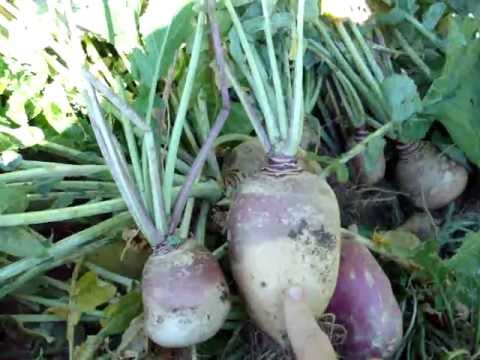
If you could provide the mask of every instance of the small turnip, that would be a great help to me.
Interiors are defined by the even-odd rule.
[[[375,358],[387,358],[392,355],[401,341],[403,328],[402,313],[393,293],[390,282],[388,278],[367,248],[351,239],[346,234],[342,234],[341,255],[337,285],[327,310],[335,315],[336,322],[344,326],[347,332],[345,341],[340,348],[341,359],[364,360]]]
[[[432,210],[438,209],[448,204],[459,196],[464,190],[467,184],[468,178],[468,174],[465,168],[442,154],[431,144],[427,142],[422,142],[414,144],[402,145],[397,146],[400,151],[400,159],[396,167],[395,174],[397,184],[400,190],[408,194],[416,207],[425,207]]]
[[[315,316],[320,316],[324,311],[334,290],[338,269],[340,220],[338,204],[334,193],[328,184],[318,176],[295,168],[287,172],[285,163],[281,170],[267,168],[247,179],[241,184],[229,216],[228,231],[232,272],[246,302],[251,316],[262,329],[281,344],[285,344],[285,323],[282,310],[282,301],[284,292],[293,285],[300,285],[305,288],[308,302]]]
[[[145,318],[145,330],[148,336],[157,344],[164,347],[187,347],[206,340],[218,332],[225,320],[230,308],[229,291],[223,274],[216,260],[209,251],[192,240],[188,240],[180,248],[166,254],[154,253],[148,260],[144,267],[142,288]]]
[[[231,150],[224,158],[223,169],[224,181],[227,186],[235,187],[240,183],[242,179],[252,176],[256,173],[265,165],[267,158],[264,148],[257,138],[253,138],[241,143]]]
[[[385,174],[386,166],[386,161],[383,152],[380,157],[376,163],[374,169],[367,169],[365,156],[362,152],[352,160],[352,164],[354,169],[356,178],[359,183],[366,185],[372,185],[378,182],[384,178]],[[349,148],[353,147],[363,140],[369,135],[369,131],[362,129],[358,129],[352,137],[348,140],[347,144]]]

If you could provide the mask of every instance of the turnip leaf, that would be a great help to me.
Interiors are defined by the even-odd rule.
[[[454,273],[456,281],[455,284],[455,294],[467,305],[476,305],[480,300],[480,233],[470,233],[464,240],[462,246],[458,249],[456,254],[452,258],[448,260],[448,265]]]
[[[102,323],[103,327],[102,333],[106,336],[122,333],[129,325],[132,320],[142,312],[142,298],[140,292],[136,291],[132,291],[124,296],[116,303],[108,306],[105,311],[111,317]]]
[[[468,17],[462,20],[453,20],[449,32],[446,52],[446,62],[441,74],[432,84],[424,100],[426,113],[433,116],[445,126],[453,140],[465,153],[470,160],[478,165],[480,164],[480,138],[474,134],[480,134],[480,120],[478,116],[480,109],[480,62],[480,23],[477,19]]]
[[[415,82],[406,75],[395,74],[388,77],[382,82],[381,86],[386,102],[387,108],[391,121],[398,122],[402,122],[408,119],[417,113],[422,110],[422,105]]]
[[[0,229],[0,252],[6,253],[6,254],[18,257],[29,257],[45,255],[48,245],[47,241],[41,236],[27,227],[4,227]]]
[[[176,15],[171,18],[170,32],[167,31],[169,23],[167,22],[162,24],[157,18],[159,14],[162,14],[162,8],[164,5],[163,1],[151,1],[145,13],[140,19],[140,28],[141,34],[144,40],[145,50],[134,49],[129,56],[133,66],[133,73],[135,78],[142,84],[146,86],[152,83],[155,67],[157,60],[164,42],[166,42],[166,46],[161,60],[159,75],[160,78],[165,75],[173,59],[175,52],[194,32],[192,22],[194,15],[191,3],[182,8]]]
[[[230,115],[227,120],[222,130],[221,134],[249,134],[254,130],[251,124],[243,107],[240,103],[233,103]]]

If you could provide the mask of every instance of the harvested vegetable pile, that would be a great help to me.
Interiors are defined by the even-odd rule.
[[[473,0],[181,0],[72,1],[0,0],[0,359],[290,359],[301,358],[291,333],[293,317],[285,307],[287,294],[297,294],[331,346],[341,359],[480,359],[480,64],[480,4]]]

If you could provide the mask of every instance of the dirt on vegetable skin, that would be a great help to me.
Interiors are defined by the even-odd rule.
[[[250,314],[259,327],[281,344],[285,344],[285,326],[282,308],[283,293],[290,287],[296,284],[304,284],[308,302],[315,316],[322,315],[329,301],[335,287],[338,272],[340,217],[338,205],[335,195],[326,182],[317,176],[304,171],[284,176],[275,176],[263,171],[244,181],[238,191],[229,215],[228,232],[232,273],[246,302]]]
[[[166,254],[153,254],[148,260],[144,269],[142,287],[145,321],[145,330],[150,339],[160,346],[170,348],[177,348],[189,346],[205,341],[217,333],[223,324],[230,309],[229,290],[226,281],[218,263],[211,253],[193,240],[189,240],[179,248]]]

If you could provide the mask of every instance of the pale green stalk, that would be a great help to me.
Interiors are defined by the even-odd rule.
[[[208,111],[206,102],[204,98],[199,95],[197,99],[197,105],[195,108],[195,114],[194,119],[197,131],[200,138],[202,142],[206,141],[208,134],[210,130],[210,122],[208,116]],[[222,177],[219,164],[216,155],[215,151],[212,151],[207,160],[209,166],[217,181],[221,181]]]
[[[375,59],[373,54],[370,48],[366,42],[361,32],[356,24],[350,21],[350,27],[353,33],[355,38],[359,44],[375,77],[380,84],[384,79],[384,75],[382,70]]]
[[[296,37],[297,37],[297,51],[295,59],[294,80],[294,100],[293,105],[292,118],[289,130],[289,139],[287,147],[285,151],[287,155],[294,156],[296,155],[302,137],[304,117],[303,110],[303,67],[304,45],[304,16],[305,0],[298,0],[297,21]]]
[[[13,213],[0,215],[0,227],[40,224],[45,223],[62,221],[103,214],[124,210],[126,209],[125,202],[120,197],[115,199],[102,201],[96,203],[73,206],[65,208],[27,212],[23,213]]]
[[[54,299],[50,299],[34,295],[20,294],[16,294],[15,297],[24,300],[28,301],[45,306],[59,308],[68,310],[73,311],[78,311],[87,315],[96,316],[100,318],[108,318],[103,311],[95,310],[84,311],[77,306],[62,302]]]
[[[187,239],[189,236],[190,227],[194,206],[195,202],[195,198],[189,198],[187,202],[185,207],[183,216],[181,224],[179,230],[179,235],[181,239]]]
[[[0,183],[7,183],[29,181],[35,181],[47,179],[70,177],[90,177],[104,173],[108,174],[108,167],[104,165],[66,165],[61,164],[57,165],[51,165],[40,168],[35,168],[4,173],[0,174]]]
[[[129,212],[123,212],[111,218],[74,234],[57,242],[48,249],[46,254],[34,257],[24,258],[4,267],[0,268],[0,284],[2,284],[7,280],[24,272],[30,269],[34,269],[41,264],[47,264],[55,260],[61,260],[77,254],[82,249],[96,241],[97,238],[111,232],[116,233],[121,232],[124,226],[131,222],[131,218]]]
[[[142,175],[142,171],[137,143],[133,130],[132,125],[125,117],[123,112],[120,119],[125,137],[126,138],[129,155],[132,165],[136,184],[145,204],[145,198],[144,181]],[[114,38],[115,36],[113,26],[113,22],[110,11],[105,11],[106,19],[108,30],[108,39],[111,44],[114,44]],[[122,81],[119,75],[114,76],[110,73],[110,77],[115,78],[116,90],[120,93],[122,101],[126,99],[125,92],[122,86]],[[105,71],[109,71],[108,67]],[[107,5],[104,1],[105,7]]]
[[[162,195],[162,191],[160,169],[160,160],[159,158],[153,129],[145,135],[144,141],[147,148],[147,154],[148,164],[150,183],[152,191],[152,201],[154,217],[156,227],[160,232],[162,234],[166,234],[167,226],[167,220],[164,199]]]
[[[60,144],[49,141],[45,141],[38,145],[42,150],[48,153],[56,155],[81,164],[104,164],[103,159],[92,152],[90,153],[77,150]]]
[[[340,164],[344,164],[346,163],[361,153],[365,150],[367,145],[373,140],[377,138],[384,137],[387,132],[392,128],[394,124],[391,121],[370,134],[364,139],[351,148],[349,151],[345,153],[338,159],[333,163],[325,168],[320,174],[320,176],[325,178],[328,177],[332,169],[333,169]]]
[[[198,216],[196,225],[195,230],[195,238],[198,243],[202,245],[205,243],[206,227],[210,205],[207,201],[203,201],[201,205],[200,212]]]
[[[133,286],[136,282],[136,280],[132,279],[108,270],[95,264],[91,262],[86,261],[84,264],[88,269],[94,272],[104,279],[125,286],[129,291]]]
[[[10,317],[17,321],[21,323],[37,323],[58,322],[65,322],[67,321],[65,317],[55,315],[51,314],[4,314],[4,316]],[[98,322],[99,318],[95,316],[82,315],[79,322]]]
[[[265,117],[266,127],[270,140],[273,144],[278,144],[279,135],[279,131],[273,111],[268,101],[268,96],[265,89],[265,85],[262,81],[262,77],[258,69],[255,59],[253,50],[247,38],[240,20],[235,10],[231,0],[225,0],[225,4],[230,15],[234,26],[237,33],[251,70],[252,72],[252,85],[257,89],[258,93],[257,100]]]
[[[270,140],[267,135],[259,119],[257,114],[247,98],[247,94],[243,89],[234,76],[227,63],[225,67],[228,78],[238,97],[256,133],[259,140],[267,151],[271,148]],[[232,134],[226,134],[228,135],[220,136],[216,141],[216,147],[220,142],[220,138],[225,139],[230,139],[226,137]],[[231,141],[233,140],[226,140]]]
[[[267,48],[270,64],[270,68],[274,86],[278,117],[279,129],[283,140],[287,139],[288,120],[284,97],[281,80],[279,73],[279,69],[274,48],[273,39],[271,29],[270,13],[267,0],[261,0],[264,19],[264,30],[267,44]]]
[[[201,46],[204,30],[205,14],[200,11],[197,23],[190,61],[188,68],[186,79],[179,105],[170,138],[165,166],[163,186],[163,195],[166,214],[170,215],[172,208],[172,191],[175,166],[180,140],[183,130],[185,119],[189,104],[199,60],[201,50]]]
[[[361,55],[356,47],[347,31],[344,26],[342,22],[335,22],[336,27],[343,41],[360,73],[363,77],[366,82],[378,97],[379,99],[383,99],[383,94],[378,83],[377,82],[363,60]]]
[[[424,73],[426,77],[430,80],[432,79],[432,74],[430,69],[428,66],[420,57],[404,37],[397,29],[393,29],[393,33],[399,42],[402,48],[416,66]]]

